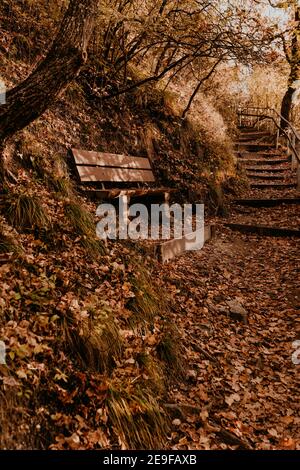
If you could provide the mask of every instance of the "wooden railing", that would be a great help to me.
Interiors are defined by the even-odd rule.
[[[292,170],[297,172],[297,187],[300,191],[300,133],[295,129],[293,125],[274,109],[267,107],[265,108],[261,107],[247,106],[237,108],[238,123],[241,127],[244,126],[252,127],[258,129],[262,128],[268,131],[272,136],[273,134],[276,142],[276,149],[280,145],[286,148],[287,157],[291,157],[291,162]],[[281,127],[282,122],[286,123],[285,129]]]

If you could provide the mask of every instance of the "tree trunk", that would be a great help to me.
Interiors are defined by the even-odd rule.
[[[99,0],[71,0],[57,35],[45,58],[40,62],[32,73],[21,83],[7,92],[5,105],[0,106],[0,145],[2,149],[6,139],[22,129],[44,113],[59,93],[64,90],[70,81],[74,79],[87,59],[87,48],[93,29]]]
[[[281,109],[281,114],[283,118],[281,121],[281,128],[285,130],[288,126],[287,121],[291,121],[291,112],[293,103],[293,99],[297,92],[299,88],[300,72],[300,7],[295,5],[294,9],[295,23],[295,27],[293,31],[292,42],[290,52],[286,50],[286,54],[290,67],[290,74],[289,78],[288,87],[283,99]]]
[[[281,110],[282,119],[281,120],[281,129],[285,130],[288,126],[287,120],[288,121],[290,121],[292,106],[292,104],[293,96],[296,90],[291,86],[289,86],[286,92],[282,101]]]

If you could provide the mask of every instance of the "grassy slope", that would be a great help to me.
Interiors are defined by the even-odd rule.
[[[159,182],[179,188],[184,199],[212,198],[207,189],[216,181],[211,171],[229,164],[229,156],[214,155],[212,143],[204,145],[199,140],[199,131],[188,122],[184,124],[173,114],[167,96],[152,88],[101,105],[89,99],[80,77],[48,112],[10,142],[6,151],[7,162],[19,182],[10,185],[1,197],[0,248],[2,255],[0,267],[0,337],[7,346],[7,366],[0,366],[0,390],[1,448],[99,448],[115,446],[125,448],[154,448],[163,446],[168,428],[168,419],[160,405],[166,398],[171,372],[180,377],[183,367],[176,341],[176,330],[168,319],[168,302],[157,272],[158,267],[130,244],[110,244],[103,246],[94,238],[95,206],[78,195],[69,177],[65,159],[67,146],[74,146],[140,155],[148,154],[154,162]],[[55,17],[54,12],[42,10],[43,2],[11,2],[7,0],[1,3],[2,37],[0,45],[1,73],[9,87],[24,78],[47,43]],[[39,10],[41,21],[34,19]]]

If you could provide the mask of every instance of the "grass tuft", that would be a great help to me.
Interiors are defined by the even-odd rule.
[[[124,391],[120,392],[110,387],[109,394],[107,403],[109,411],[109,417],[112,424],[113,430],[123,448],[132,450],[149,449],[159,449],[164,447],[168,430],[168,419],[161,410],[157,401],[149,392],[138,390],[131,393]]]
[[[96,227],[92,215],[83,208],[78,204],[73,202],[69,202],[65,204],[65,214],[77,235],[81,236],[81,244],[84,249],[88,252],[90,256],[101,256],[105,254],[105,248],[103,243],[96,236]]]
[[[163,299],[158,291],[154,286],[150,276],[149,272],[137,263],[134,270],[135,274],[131,280],[131,283],[135,297],[128,302],[127,307],[129,309],[135,314],[131,319],[133,326],[140,323],[147,325],[151,328],[153,327],[155,317],[159,315],[167,309],[167,305],[165,299]]]
[[[0,252],[1,254],[10,253],[16,253],[20,252],[20,248],[12,238],[0,232]]]
[[[73,186],[69,178],[65,177],[61,177],[53,176],[52,178],[50,174],[48,177],[48,183],[51,188],[52,189],[57,193],[63,196],[68,196],[72,195],[73,191]]]
[[[147,388],[160,394],[164,392],[164,384],[163,380],[164,376],[164,373],[162,365],[158,360],[153,358],[153,357],[149,352],[145,351],[141,351],[136,357],[136,361],[141,369],[143,373],[143,389]]]
[[[95,238],[91,236],[86,236],[81,239],[81,244],[84,249],[88,252],[90,256],[94,257],[99,256],[104,256],[106,253],[105,247],[102,241]]]
[[[63,326],[63,335],[71,354],[76,356],[83,367],[95,371],[102,373],[111,373],[115,365],[116,360],[120,360],[123,351],[122,340],[119,334],[119,331],[111,311],[101,304],[87,308],[86,317],[79,322],[75,320],[74,315],[69,315],[65,320]]]
[[[178,333],[174,327],[169,327],[169,329],[165,331],[163,336],[157,346],[157,353],[160,360],[166,364],[169,375],[175,377],[183,377],[186,369],[186,364],[184,352],[180,342],[180,338]]]
[[[95,224],[93,218],[89,212],[88,212],[78,204],[73,202],[69,202],[65,204],[65,215],[69,220],[72,226],[76,231],[78,235],[90,235],[91,232],[95,232]]]
[[[6,201],[6,216],[9,223],[19,230],[31,230],[35,228],[40,229],[47,229],[51,224],[50,218],[41,204],[38,197],[24,194],[15,195],[9,196]]]

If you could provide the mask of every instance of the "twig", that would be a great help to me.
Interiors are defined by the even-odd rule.
[[[220,431],[215,434],[225,443],[229,445],[238,445],[240,449],[245,450],[253,450],[253,448],[248,443],[237,436],[232,432],[225,429],[221,429]]]
[[[192,348],[197,352],[201,353],[207,359],[213,362],[218,366],[220,367],[220,363],[219,362],[216,358],[206,351],[201,347],[198,345],[194,343],[191,343]]]

